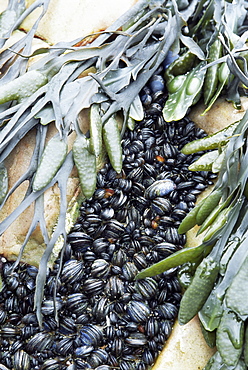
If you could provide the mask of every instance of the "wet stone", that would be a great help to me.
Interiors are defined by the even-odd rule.
[[[194,204],[197,195],[212,182],[213,175],[206,172],[188,172],[188,166],[194,161],[195,155],[185,156],[179,150],[188,142],[205,135],[187,117],[178,122],[166,123],[161,115],[166,96],[165,85],[161,74],[153,77],[141,93],[145,114],[144,120],[136,123],[134,131],[126,130],[122,142],[124,156],[122,173],[118,176],[108,162],[98,173],[96,190],[92,198],[83,202],[80,208],[80,216],[69,234],[61,268],[59,259],[55,262],[54,269],[48,271],[42,310],[44,317],[43,329],[39,328],[34,309],[34,290],[37,271],[35,267],[21,264],[12,272],[12,262],[2,261],[1,273],[3,280],[3,287],[0,293],[0,363],[9,369],[17,370],[21,368],[26,370],[53,369],[70,370],[91,368],[101,370],[109,370],[115,368],[145,370],[153,365],[170,333],[178,311],[181,295],[176,268],[152,278],[135,281],[136,274],[142,269],[150,266],[182,248],[187,238],[176,231],[181,221]],[[56,310],[53,305],[54,284],[57,280]],[[62,271],[58,279],[56,277],[58,271]],[[55,318],[55,310],[58,317],[58,323]]]

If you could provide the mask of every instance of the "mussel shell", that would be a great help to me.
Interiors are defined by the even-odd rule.
[[[117,250],[119,251],[114,252],[111,262],[114,266],[115,265],[119,267],[122,267],[125,263],[127,259],[127,256],[124,250],[122,249]]]
[[[87,361],[92,367],[92,368],[96,368],[96,367],[101,365],[107,362],[108,357],[108,353],[103,349],[99,348],[98,349],[93,351]]]
[[[72,293],[74,294],[70,294],[67,298],[66,304],[66,308],[68,311],[78,315],[79,315],[86,312],[85,311],[88,305],[88,302],[85,296],[81,293]]]
[[[104,288],[105,284],[105,283],[103,280],[94,278],[89,278],[84,281],[82,288],[83,292],[88,295],[96,295],[102,292]]]
[[[120,298],[124,293],[124,284],[122,280],[119,277],[115,276],[111,276],[108,281],[105,288],[105,292],[108,297],[113,300],[114,299]]]
[[[134,263],[132,262],[127,262],[123,265],[122,270],[122,274],[127,281],[133,281],[138,272],[138,270]]]
[[[156,358],[158,354],[157,352],[152,352],[150,349],[146,348],[145,348],[143,353],[142,355],[142,359],[144,362],[146,364],[151,366],[154,362],[154,361]]]
[[[81,330],[80,331],[80,339],[83,345],[96,347],[97,346],[101,346],[102,341],[103,339],[103,335],[102,331],[99,326],[94,325],[90,324],[90,325],[83,326]]]
[[[160,331],[160,323],[157,319],[153,317],[149,317],[145,325],[145,330],[148,337],[148,338],[152,338],[156,336]]]
[[[107,365],[101,365],[97,367],[96,366],[96,370],[111,370],[111,367]]]
[[[77,347],[75,350],[75,355],[81,357],[85,357],[89,355],[94,349],[94,347],[89,345],[82,345],[84,346]]]
[[[109,220],[114,217],[114,209],[110,207],[109,207],[102,209],[102,210],[100,214],[101,218],[101,219],[106,220],[104,221]]]
[[[105,297],[101,297],[100,299],[96,301],[92,309],[92,314],[97,322],[101,322],[102,320],[106,319],[106,316],[109,312],[109,306],[108,299]]]
[[[148,305],[146,303],[139,301],[131,300],[127,305],[127,312],[131,319],[135,322],[145,322],[150,314],[150,309]]]
[[[41,311],[43,315],[50,315],[54,313],[54,311],[55,307],[57,311],[61,310],[62,306],[63,308],[63,303],[62,299],[57,298],[55,301],[52,299],[48,300],[44,300],[42,303]]]
[[[172,209],[172,207],[171,203],[168,199],[160,197],[156,197],[152,202],[151,204],[151,208],[157,215],[162,216],[170,213]]]
[[[136,284],[136,288],[145,299],[150,299],[156,295],[157,293],[158,288],[158,284],[154,279],[150,278],[145,278],[147,279],[142,279],[137,281]]]
[[[72,259],[65,262],[61,273],[61,281],[64,283],[71,284],[82,279],[84,271],[84,266],[83,262]]]
[[[7,313],[4,309],[0,307],[0,324],[2,324],[6,321],[7,317]]]
[[[110,271],[110,263],[103,259],[96,259],[93,263],[91,267],[91,274],[93,277],[105,279],[108,275]]]
[[[19,350],[15,352],[13,358],[13,362],[14,370],[30,370],[31,368],[30,357],[26,352],[22,350]]]
[[[144,194],[146,198],[153,199],[154,199],[158,197],[162,197],[167,195],[171,192],[176,188],[176,184],[171,180],[170,179],[167,179],[163,180],[158,180],[156,181],[146,189]]]
[[[152,76],[148,83],[149,88],[151,89],[152,93],[155,93],[160,91],[163,92],[165,88],[165,85],[163,77],[161,75],[157,75],[157,74]]]
[[[46,349],[50,349],[52,347],[53,341],[53,336],[49,333],[44,332],[40,332],[36,334],[27,342],[26,350],[27,348],[27,350],[30,354],[38,352],[41,352]]]
[[[74,349],[74,342],[72,337],[64,337],[66,338],[62,338],[56,345],[56,352],[62,356],[66,356],[73,353]]]
[[[178,312],[178,308],[174,305],[171,303],[167,302],[163,304],[156,307],[155,311],[162,319],[167,319],[171,320],[176,318]]]
[[[59,323],[59,327],[58,330],[61,334],[66,335],[71,335],[75,333],[77,329],[77,327],[75,321],[72,317],[65,317],[64,316],[60,319]]]
[[[125,340],[125,341],[129,346],[134,347],[138,347],[143,346],[147,344],[147,337],[142,333],[131,333]]]
[[[47,361],[46,359],[40,369],[43,370],[61,370],[61,364],[58,360],[54,359],[47,359]]]
[[[153,249],[155,250],[164,258],[168,256],[173,253],[175,253],[178,249],[178,247],[174,244],[168,242],[164,242],[156,245]]]
[[[107,221],[106,222],[106,226],[104,232],[104,237],[107,239],[118,239],[118,238],[124,231],[124,227],[122,223],[114,219]]]
[[[0,334],[2,338],[10,338],[14,337],[19,334],[19,328],[14,325],[7,323],[3,325],[0,330]]]
[[[74,231],[68,235],[68,241],[71,245],[74,251],[77,250],[75,251],[85,252],[92,244],[93,239],[86,233],[78,231]]]
[[[133,260],[135,265],[139,270],[143,269],[147,267],[147,261],[144,253],[135,253],[133,256]]]

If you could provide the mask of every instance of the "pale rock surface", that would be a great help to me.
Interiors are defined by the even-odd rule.
[[[37,33],[37,36],[52,44],[62,41],[71,41],[84,36],[104,30],[114,22],[119,17],[123,14],[133,5],[138,1],[136,0],[106,0],[102,1],[96,0],[50,0],[50,4],[46,13],[39,25]],[[33,25],[35,21],[41,12],[41,8],[38,8],[30,14],[20,27],[28,31]],[[8,1],[9,0],[0,0],[0,13],[7,7]],[[26,7],[30,6],[36,0],[26,0]]]
[[[60,41],[72,41],[79,37],[81,37],[104,30],[129,9],[138,0],[106,0],[102,1],[96,0],[51,0],[49,6],[48,10],[40,23],[38,30],[37,35],[52,44],[55,44]],[[37,9],[34,14],[27,18],[22,25],[23,28],[27,30],[31,28],[33,24],[33,20],[41,10]],[[26,2],[28,6],[34,2],[34,0],[27,0]]]
[[[6,8],[8,4],[8,0],[1,0],[0,3],[0,12],[3,12]]]
[[[101,1],[97,0],[89,0],[85,1],[79,0],[52,0],[48,11],[39,28],[39,36],[52,44],[62,40],[69,41],[81,36],[101,30],[107,27],[134,4],[135,0],[118,1],[112,0]],[[152,370],[202,370],[208,360],[215,351],[207,346],[201,333],[198,317],[194,317],[188,324],[183,326],[175,325],[171,336]],[[191,119],[208,132],[212,133],[241,118],[248,106],[248,98],[242,100],[243,108],[240,112],[235,109],[221,97],[209,112],[203,116],[200,115],[204,110],[203,105],[199,104],[191,111]],[[29,226],[32,215],[32,206],[0,239],[0,253],[4,252],[7,256],[15,258]],[[31,131],[18,147],[13,155],[9,157],[7,165],[9,170],[10,182],[14,183],[15,179],[27,166],[34,143],[34,135]],[[46,219],[51,231],[57,218],[59,200],[58,189],[55,187],[46,193]],[[38,228],[33,235],[25,256],[27,262],[36,264],[44,249]],[[77,198],[79,188],[77,175],[73,173],[70,179],[68,189],[68,200]],[[25,191],[24,186],[20,193],[14,194],[9,203],[9,208],[4,210],[5,215],[11,213]],[[188,245],[199,245],[200,239],[195,238],[196,229],[188,237]],[[31,16],[23,25],[24,29],[29,29],[33,23]],[[0,11],[4,10],[7,4],[7,0],[1,0],[0,5]],[[29,4],[34,0],[27,0]]]
[[[11,260],[15,260],[24,241],[32,220],[34,208],[32,205],[24,211],[0,237],[0,254]],[[23,138],[13,152],[9,156],[5,162],[8,172],[9,184],[10,189],[23,173],[27,170],[35,143],[35,132],[33,129]],[[55,185],[44,193],[45,214],[45,220],[50,237],[58,218],[60,199],[60,193],[57,185]],[[28,263],[33,264],[37,266],[46,246],[45,246],[39,226],[37,226],[24,250],[23,260]],[[10,197],[4,206],[0,213],[0,221],[3,221],[17,206],[24,197],[28,184],[27,182],[21,185]],[[76,201],[80,193],[79,181],[75,169],[70,175],[67,188],[67,201],[69,206],[72,207],[71,201]],[[55,134],[56,130],[54,126],[50,125],[47,137],[49,139]],[[70,135],[69,140],[69,146],[74,140],[74,135]]]
[[[181,326],[176,322],[173,328],[172,334],[168,340],[163,350],[157,360],[152,370],[202,370],[210,357],[214,354],[215,350],[208,347],[204,339],[201,331],[198,317],[196,315],[188,324]]]
[[[234,108],[233,104],[231,102],[227,102],[224,97],[220,97],[214,104],[208,112],[203,115],[201,114],[205,111],[205,106],[201,103],[197,104],[192,110],[189,116],[197,125],[205,130],[208,134],[212,134],[237,121],[241,119],[248,108],[248,97],[241,97],[241,105],[242,105],[240,110]]]

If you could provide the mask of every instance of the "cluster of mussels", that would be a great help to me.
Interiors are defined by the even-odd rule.
[[[197,128],[188,118],[168,124],[164,121],[161,113],[166,97],[162,75],[157,72],[140,94],[145,110],[145,118],[137,123],[134,131],[127,130],[122,140],[123,152],[123,171],[118,175],[108,162],[98,173],[96,190],[92,198],[82,203],[79,218],[68,236],[68,242],[63,255],[63,265],[58,280],[59,258],[55,263],[53,269],[48,271],[42,311],[44,320],[43,329],[39,328],[36,316],[33,310],[35,282],[37,268],[23,264],[13,272],[11,262],[2,262],[2,275],[4,284],[0,296],[0,366],[18,370],[40,369],[53,370],[97,369],[144,370],[153,364],[170,334],[180,304],[181,292],[175,268],[157,276],[136,281],[135,277],[138,272],[182,248],[186,241],[185,235],[179,235],[177,229],[181,221],[193,206],[199,193],[212,183],[211,175],[206,172],[190,172],[187,166],[196,159],[196,155],[185,156],[179,151],[186,142],[203,136],[204,132]],[[59,321],[55,320],[53,294],[55,283],[57,287],[56,306]]]

